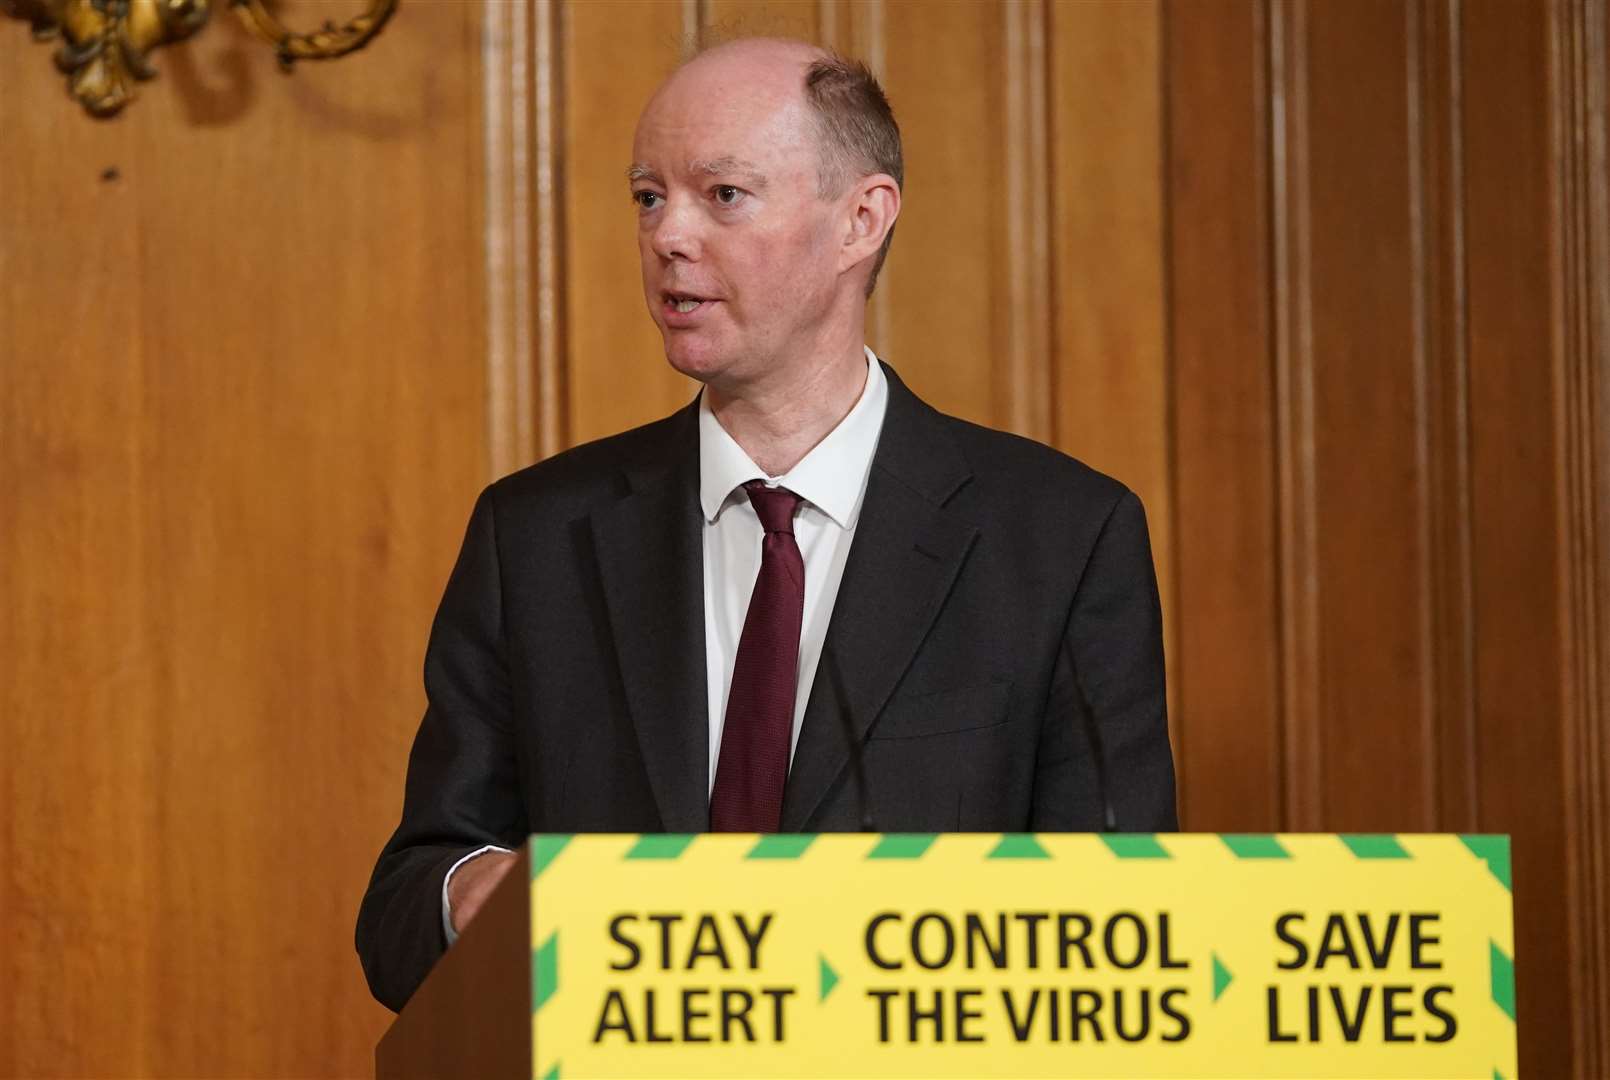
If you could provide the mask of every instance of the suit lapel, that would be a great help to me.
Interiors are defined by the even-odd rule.
[[[781,827],[785,831],[803,831],[849,760],[849,732],[862,741],[909,665],[938,614],[977,535],[977,527],[946,509],[945,503],[971,477],[965,463],[933,411],[914,397],[888,368],[889,400],[863,506],[839,589],[785,790]]]
[[[671,421],[671,439],[640,467],[626,470],[630,492],[620,501],[594,512],[591,521],[599,568],[626,699],[663,826],[668,832],[699,832],[708,829],[708,729],[703,608],[703,563],[697,490],[696,413],[686,410]]]

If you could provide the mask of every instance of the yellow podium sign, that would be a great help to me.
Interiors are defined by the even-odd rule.
[[[821,835],[536,836],[530,839],[534,1077],[827,1077],[1514,1078],[1517,1072],[1508,837],[1432,835]]]

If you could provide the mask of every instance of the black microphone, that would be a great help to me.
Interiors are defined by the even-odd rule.
[[[862,744],[853,725],[847,693],[844,687],[836,653],[831,646],[824,646],[823,659],[826,663],[836,711],[849,752],[851,773],[860,807],[860,828],[862,832],[872,833],[878,831],[875,826],[869,800],[863,760]]]

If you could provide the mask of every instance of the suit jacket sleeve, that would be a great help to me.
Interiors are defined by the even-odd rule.
[[[409,756],[402,821],[381,853],[359,911],[355,941],[373,995],[385,1005],[399,1011],[445,949],[441,897],[445,874],[460,857],[487,844],[514,847],[526,836],[526,816],[517,771],[493,495],[490,488],[479,499],[432,628],[424,668],[427,708]]]
[[[1046,715],[1035,782],[1034,828],[1044,830],[1092,828],[1091,817],[1098,813],[1108,831],[1170,831],[1178,828],[1172,758],[1168,736],[1160,602],[1143,508],[1133,492],[1123,492],[1096,539],[1076,589]]]

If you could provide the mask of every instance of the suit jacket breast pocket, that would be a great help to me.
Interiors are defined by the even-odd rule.
[[[995,681],[964,688],[896,697],[889,702],[869,732],[869,740],[911,739],[990,728],[1006,723],[1011,682]]]

